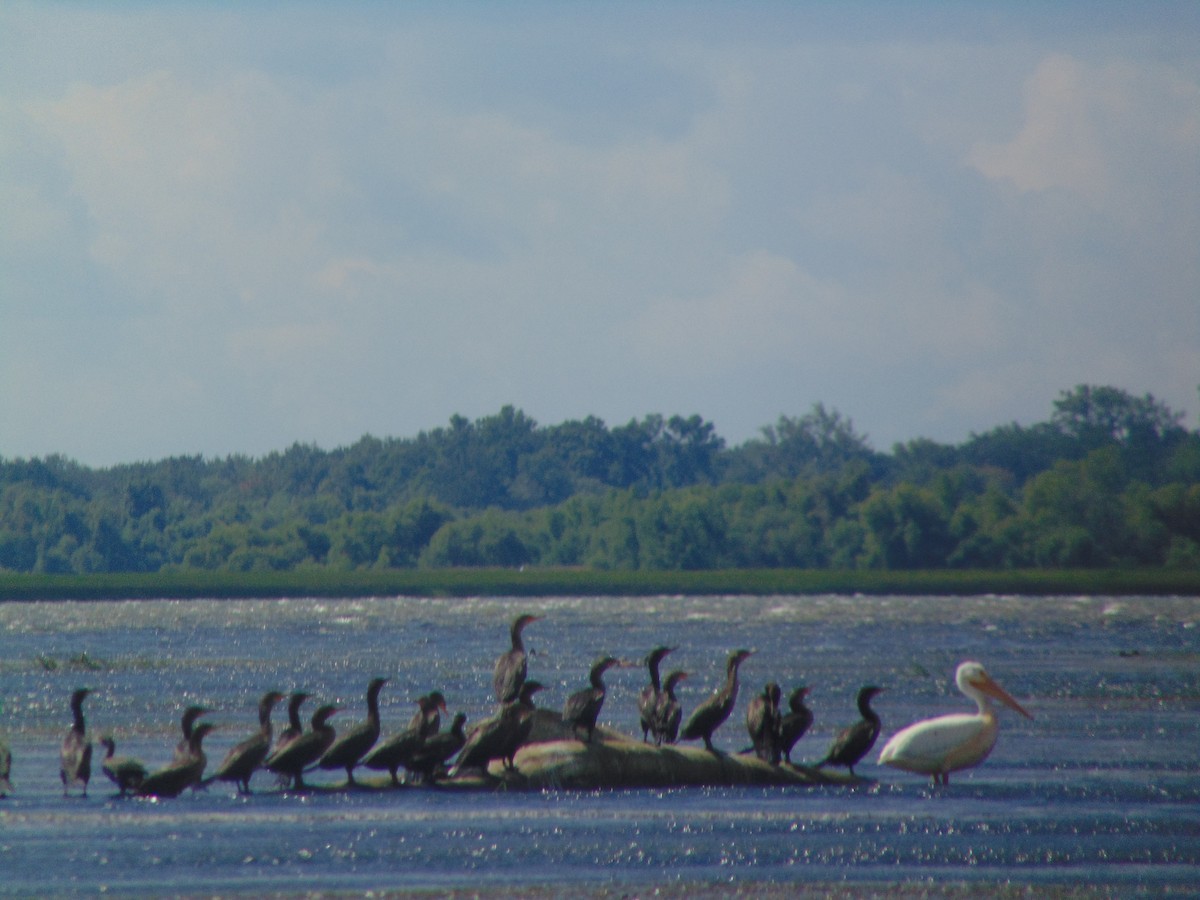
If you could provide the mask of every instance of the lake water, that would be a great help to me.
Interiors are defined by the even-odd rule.
[[[0,728],[13,747],[15,795],[0,801],[0,894],[245,894],[396,890],[630,894],[787,893],[816,885],[866,892],[962,883],[971,894],[1000,884],[1058,891],[1193,893],[1200,876],[1200,598],[877,598],[807,597],[299,600],[0,604]],[[322,701],[348,705],[333,724],[361,721],[366,682],[376,674],[391,678],[381,697],[384,733],[404,726],[419,695],[437,687],[473,721],[491,712],[491,670],[513,616],[524,610],[546,616],[526,629],[530,675],[548,685],[539,702],[553,709],[585,682],[591,660],[606,653],[640,659],[657,643],[679,646],[663,666],[693,672],[680,692],[686,713],[721,680],[727,651],[750,646],[738,708],[714,739],[718,748],[736,752],[748,743],[742,721],[747,698],[766,681],[811,685],[815,724],[792,758],[819,760],[836,730],[855,719],[854,694],[867,681],[887,688],[876,702],[886,736],[916,719],[969,708],[952,683],[961,660],[975,658],[1036,717],[1030,722],[1003,709],[999,742],[985,764],[935,791],[925,779],[875,765],[871,754],[857,769],[873,782],[856,787],[693,789],[526,793],[421,790],[289,793],[260,772],[248,798],[224,784],[167,801],[117,799],[97,764],[88,799],[61,797],[57,744],[70,723],[68,696],[77,685],[94,689],[85,706],[91,735],[114,734],[118,749],[157,767],[170,757],[184,704],[206,704],[221,727],[206,742],[210,765],[255,728],[256,699],[267,689],[310,691],[308,714]],[[645,669],[610,672],[602,723],[638,735],[636,701]],[[311,781],[336,785],[343,776],[318,772]]]

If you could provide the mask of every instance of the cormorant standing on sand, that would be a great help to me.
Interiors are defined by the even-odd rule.
[[[777,766],[781,758],[780,745],[780,727],[782,715],[779,708],[781,689],[777,683],[769,682],[764,687],[763,691],[751,700],[746,713],[746,725],[757,758]]]
[[[263,695],[258,705],[259,731],[250,737],[240,742],[229,750],[211,780],[231,781],[237,784],[239,793],[250,793],[250,780],[253,774],[261,765],[270,751],[272,736],[271,715],[274,708],[285,696],[276,690]]]
[[[356,786],[352,770],[378,740],[381,728],[378,704],[378,696],[382,687],[388,682],[387,678],[375,678],[369,684],[366,695],[366,701],[368,713],[366,720],[343,733],[341,737],[331,744],[321,757],[318,764],[321,769],[329,770],[344,769],[347,775],[347,786]]]
[[[516,701],[527,674],[527,658],[521,634],[527,625],[542,618],[534,615],[524,614],[517,617],[513,622],[510,629],[511,649],[497,658],[494,670],[493,683],[496,698],[501,704]]]
[[[294,789],[301,789],[305,787],[302,776],[305,768],[320,759],[333,742],[336,736],[335,729],[327,721],[338,711],[338,707],[331,705],[323,705],[315,712],[311,721],[311,730],[306,732],[286,746],[273,752],[264,762],[264,768],[281,775],[291,777]]]
[[[643,688],[639,696],[638,704],[640,723],[643,733],[643,741],[648,743],[648,735],[655,734],[655,715],[662,693],[659,671],[661,661],[676,648],[658,646],[646,656],[645,663],[648,669],[650,678],[650,684]]]
[[[209,711],[206,707],[194,705],[186,707],[181,717],[181,726],[182,738],[176,746],[171,765],[184,763],[190,758],[191,750],[191,739],[196,720]]]
[[[86,739],[86,726],[82,708],[83,701],[91,693],[90,689],[80,688],[72,693],[70,704],[74,722],[62,742],[60,753],[60,776],[63,786],[63,795],[67,797],[70,787],[77,785],[82,786],[82,796],[87,797],[87,787],[91,772],[92,744]]]
[[[845,766],[849,769],[850,775],[854,775],[853,767],[868,753],[875,742],[881,730],[881,719],[870,707],[870,700],[882,691],[880,687],[869,685],[861,688],[857,696],[857,705],[862,719],[839,732],[824,759],[817,764],[818,767],[826,765]]]
[[[687,671],[675,670],[668,675],[664,682],[654,719],[654,731],[657,745],[676,743],[682,716],[682,708],[675,694],[675,690],[679,682],[689,677]]]
[[[622,665],[621,660],[610,656],[599,658],[592,666],[589,675],[590,687],[573,693],[564,704],[562,715],[562,723],[571,727],[573,735],[577,736],[580,728],[585,729],[587,736],[584,743],[590,743],[592,738],[598,717],[606,696],[606,687],[602,679],[605,672],[610,668]]]
[[[176,797],[187,788],[200,782],[207,762],[202,746],[203,738],[216,727],[212,723],[202,722],[192,728],[187,758],[180,762],[174,762],[159,770],[146,776],[137,790],[138,796]]]
[[[798,740],[807,732],[813,721],[813,713],[805,704],[805,699],[811,690],[807,686],[800,685],[789,696],[789,712],[783,715],[780,726],[780,748],[787,762],[791,763],[790,754]]]
[[[711,742],[712,735],[731,713],[736,703],[738,688],[738,666],[754,652],[741,648],[729,655],[727,662],[727,676],[725,685],[716,691],[691,714],[681,733],[681,738],[685,740],[703,739],[706,749],[715,752]]]
[[[106,735],[100,739],[101,745],[105,747],[106,752],[102,764],[102,771],[118,788],[121,796],[123,796],[140,788],[147,775],[144,765],[138,760],[129,756],[115,756],[115,742],[112,737]]]
[[[524,682],[517,700],[504,705],[499,713],[482,722],[473,729],[459,755],[451,774],[455,775],[465,768],[480,768],[486,773],[491,759],[502,759],[506,769],[513,770],[515,754],[531,733],[535,708],[532,696],[544,686],[533,680]]]

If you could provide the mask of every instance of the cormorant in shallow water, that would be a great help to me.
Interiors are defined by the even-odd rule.
[[[513,622],[510,629],[511,649],[497,658],[494,670],[493,681],[495,696],[500,703],[508,703],[516,700],[527,675],[527,658],[521,634],[527,625],[542,618],[534,615],[524,614],[517,617]]]
[[[868,753],[875,742],[881,730],[881,719],[870,707],[870,700],[882,691],[880,687],[869,685],[862,687],[857,696],[857,705],[862,719],[839,732],[824,759],[819,762],[817,766],[831,765],[848,767],[850,775],[854,775],[853,767]]]
[[[603,675],[610,668],[621,665],[621,661],[615,657],[608,656],[598,659],[592,666],[589,675],[590,687],[573,693],[564,704],[561,721],[572,728],[572,733],[577,736],[580,728],[586,729],[585,743],[590,743],[592,738],[598,717],[606,696],[606,687],[603,681]]]
[[[743,648],[730,654],[727,661],[727,675],[725,684],[694,710],[684,726],[680,736],[685,740],[703,739],[706,749],[714,751],[711,741],[712,735],[731,713],[736,703],[738,688],[738,666],[754,652]]]
[[[203,738],[216,727],[212,723],[202,722],[194,726],[191,732],[188,755],[183,761],[173,762],[164,768],[146,776],[137,790],[138,796],[176,797],[187,788],[201,781],[207,760],[202,747]]]
[[[657,743],[657,736],[655,732],[655,715],[662,693],[659,671],[661,661],[676,648],[659,646],[646,656],[645,661],[650,675],[650,684],[643,688],[639,696],[638,706],[640,723],[643,733],[643,741],[648,743],[648,736],[654,733]]]
[[[813,722],[813,713],[805,704],[805,699],[811,690],[805,686],[801,685],[794,690],[789,697],[789,712],[783,715],[780,726],[780,748],[787,762],[791,764],[790,753],[798,741],[807,731]]]
[[[274,708],[285,696],[276,690],[263,695],[258,706],[259,726],[258,732],[234,746],[229,750],[211,779],[237,783],[239,793],[250,793],[250,780],[253,774],[261,765],[270,751],[272,736],[271,715]]]
[[[675,670],[670,673],[664,681],[661,694],[654,718],[654,731],[657,745],[674,744],[677,739],[682,716],[682,708],[675,694],[675,690],[679,682],[689,677],[687,671]]]
[[[746,725],[756,756],[760,759],[777,765],[781,759],[780,744],[780,727],[782,715],[779,708],[781,689],[777,683],[769,682],[764,687],[763,691],[752,699],[747,709],[746,718]]]
[[[92,745],[86,738],[86,726],[82,708],[83,701],[91,693],[90,689],[80,688],[72,693],[70,704],[74,722],[62,742],[60,753],[60,776],[63,786],[63,795],[67,796],[70,788],[77,785],[82,787],[82,796],[87,797],[87,787],[91,772]]]
[[[347,786],[354,786],[353,769],[372,747],[378,739],[381,729],[378,702],[378,696],[382,687],[388,682],[387,678],[375,678],[369,684],[366,695],[367,713],[366,720],[344,732],[341,737],[332,743],[320,758],[319,768],[329,770],[344,769],[347,775]]]
[[[284,747],[270,754],[264,762],[263,767],[275,773],[291,778],[294,789],[301,789],[305,787],[302,776],[305,768],[317,761],[332,744],[336,736],[335,730],[327,721],[338,711],[338,707],[331,705],[323,705],[315,712],[311,721],[311,729]]]
[[[106,735],[100,739],[100,743],[105,747],[106,752],[102,762],[102,771],[118,788],[121,795],[125,795],[136,790],[140,787],[147,775],[144,765],[138,760],[129,756],[115,756],[115,739]]]

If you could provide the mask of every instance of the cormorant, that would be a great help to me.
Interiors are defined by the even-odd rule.
[[[100,741],[106,751],[102,764],[102,769],[105,775],[117,786],[121,795],[123,796],[140,788],[147,775],[144,765],[138,760],[129,756],[115,756],[115,742],[112,737],[105,735]]]
[[[798,741],[807,731],[813,722],[813,713],[805,704],[805,699],[811,690],[807,687],[802,685],[793,690],[789,698],[789,712],[783,715],[780,725],[780,747],[787,762],[791,764],[790,753]]]
[[[407,728],[390,736],[374,748],[362,761],[361,765],[373,770],[389,772],[393,786],[400,786],[400,781],[397,775],[399,768],[412,768],[413,757],[420,749],[424,741],[436,732],[440,724],[440,710],[445,708],[445,698],[437,691],[417,699],[418,710],[411,719]]]
[[[201,780],[207,761],[202,746],[203,738],[217,726],[203,721],[192,728],[187,757],[183,761],[174,762],[163,768],[146,776],[137,790],[138,796],[176,797],[187,788],[196,784]]]
[[[91,693],[90,689],[80,688],[72,693],[70,704],[74,722],[62,742],[60,754],[60,777],[63,784],[63,796],[67,796],[71,786],[82,785],[82,796],[87,797],[87,787],[91,772],[92,744],[86,739],[86,726],[82,708],[83,701]]]
[[[326,723],[338,711],[338,707],[331,705],[323,705],[315,712],[311,721],[311,729],[284,747],[271,753],[264,762],[263,767],[278,774],[291,778],[294,788],[301,789],[305,787],[302,776],[305,768],[318,760],[335,740],[336,733],[334,728]]]
[[[378,702],[378,696],[382,687],[388,682],[387,678],[375,678],[370,681],[366,694],[367,714],[366,720],[344,732],[342,736],[332,743],[321,757],[318,764],[319,768],[327,770],[344,769],[347,775],[347,786],[354,786],[353,769],[377,741],[381,730]]]
[[[868,753],[874,744],[881,730],[881,719],[870,707],[870,700],[882,691],[880,687],[869,685],[861,688],[857,696],[857,705],[862,719],[839,732],[824,759],[819,762],[817,766],[831,765],[848,767],[850,775],[854,775],[853,767]]]
[[[659,702],[655,712],[654,725],[656,744],[674,744],[677,740],[682,714],[682,709],[675,694],[675,690],[679,682],[690,676],[685,671],[675,670],[670,673],[664,681]]]
[[[304,692],[295,692],[290,695],[287,710],[289,724],[277,737],[272,753],[280,751],[303,734],[303,726],[299,714],[300,707],[310,695]]]
[[[680,737],[685,740],[703,739],[706,749],[715,752],[711,742],[712,733],[728,718],[736,703],[738,688],[738,666],[754,652],[743,648],[730,654],[727,661],[727,675],[725,685],[713,693],[706,701],[696,708],[685,724]]]
[[[274,708],[285,696],[276,690],[263,695],[258,705],[259,731],[231,748],[217,769],[211,780],[231,781],[237,784],[239,793],[250,793],[250,780],[253,774],[261,765],[270,751],[272,736],[271,715]]]
[[[536,681],[527,681],[522,686],[518,699],[503,706],[499,713],[483,721],[473,729],[458,757],[451,775],[456,774],[464,768],[480,768],[486,773],[491,759],[503,759],[506,770],[514,768],[514,755],[530,734],[536,709],[532,701],[533,695],[544,687]]]
[[[10,779],[11,773],[11,752],[7,740],[0,736],[0,798],[7,797],[13,790]]]
[[[191,738],[196,720],[210,710],[204,707],[194,705],[186,708],[181,717],[181,724],[182,738],[176,747],[173,756],[172,765],[186,762],[190,756]]]
[[[495,696],[500,703],[508,703],[516,700],[527,675],[527,660],[522,638],[523,629],[529,624],[540,619],[540,616],[524,614],[517,617],[513,622],[510,629],[511,649],[496,659],[493,678]]]
[[[656,712],[661,696],[661,686],[659,668],[661,661],[676,648],[659,646],[646,656],[644,661],[648,668],[650,679],[650,684],[643,688],[639,696],[638,704],[640,723],[643,733],[643,741],[648,743],[648,735],[653,734],[657,737],[654,726]]]
[[[562,723],[571,727],[572,734],[576,736],[580,728],[585,729],[587,736],[584,743],[590,743],[606,694],[606,687],[602,680],[605,672],[612,667],[621,665],[621,660],[610,656],[599,658],[592,666],[589,675],[590,687],[574,693],[567,699],[562,712]]]
[[[774,765],[778,764],[781,758],[780,745],[780,727],[782,715],[779,708],[781,689],[776,682],[768,682],[761,693],[752,698],[746,713],[746,726],[757,757]]]
[[[466,719],[465,713],[459,712],[455,716],[448,731],[437,733],[426,738],[411,757],[407,767],[422,781],[433,782],[438,769],[465,745],[466,741],[464,730]]]

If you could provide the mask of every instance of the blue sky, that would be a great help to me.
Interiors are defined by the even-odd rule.
[[[63,454],[93,466],[186,455],[265,454],[302,440],[330,449],[369,434],[402,437],[512,404],[545,425],[595,414],[614,426],[649,413],[702,415],[732,444],[819,401],[849,417],[879,450],[919,436],[954,442],[1002,423],[1044,421],[1060,391],[1085,382],[1153,394],[1197,423],[1200,376],[1200,4],[388,3],[6,3],[0,6],[0,457]]]

